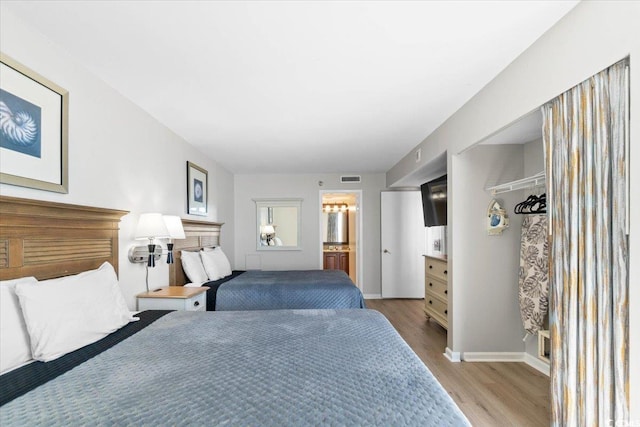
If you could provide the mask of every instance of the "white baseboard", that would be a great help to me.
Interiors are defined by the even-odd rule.
[[[548,376],[550,375],[550,366],[543,361],[525,352],[463,352],[461,359],[466,362],[523,362],[527,364],[542,373]]]
[[[462,360],[469,362],[524,362],[524,352],[462,352]]]
[[[454,362],[461,362],[461,353],[452,351],[451,349],[447,347],[445,351],[444,355],[449,361]]]
[[[524,362],[535,369],[548,376],[550,376],[550,365],[536,357],[531,355],[527,353],[524,353]]]
[[[382,298],[381,294],[363,294],[364,299],[382,299]]]

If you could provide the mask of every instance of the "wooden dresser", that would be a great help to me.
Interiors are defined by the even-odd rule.
[[[448,270],[446,256],[427,256],[425,258],[425,307],[424,309],[427,319],[432,318],[438,323],[446,329],[448,329]]]

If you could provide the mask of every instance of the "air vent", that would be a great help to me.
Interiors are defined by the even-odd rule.
[[[341,179],[341,183],[360,183],[361,181],[361,176],[357,176],[353,175],[355,176],[341,176],[340,181]]]

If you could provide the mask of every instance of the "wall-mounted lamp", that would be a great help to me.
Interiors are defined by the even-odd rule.
[[[169,233],[169,241],[167,244],[167,264],[174,264],[173,249],[173,239],[184,239],[186,238],[184,230],[182,224],[181,218],[178,216],[165,215],[163,218],[166,226]]]
[[[169,232],[161,214],[159,213],[145,213],[140,215],[135,234],[135,240],[141,240],[148,239],[149,242],[147,246],[148,252],[147,267],[155,267],[155,261],[157,256],[160,257],[156,250],[156,246],[154,242],[155,238],[169,238]],[[141,262],[141,247],[132,247],[129,252],[129,258],[131,262]]]
[[[269,224],[270,225],[263,225],[260,227],[261,239],[265,241],[266,241],[267,245],[270,246],[272,245],[271,241],[275,235],[275,229],[273,225]]]

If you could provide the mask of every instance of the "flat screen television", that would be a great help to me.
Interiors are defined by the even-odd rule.
[[[422,202],[423,206],[424,223],[426,227],[447,225],[447,175],[445,175],[421,185]]]

